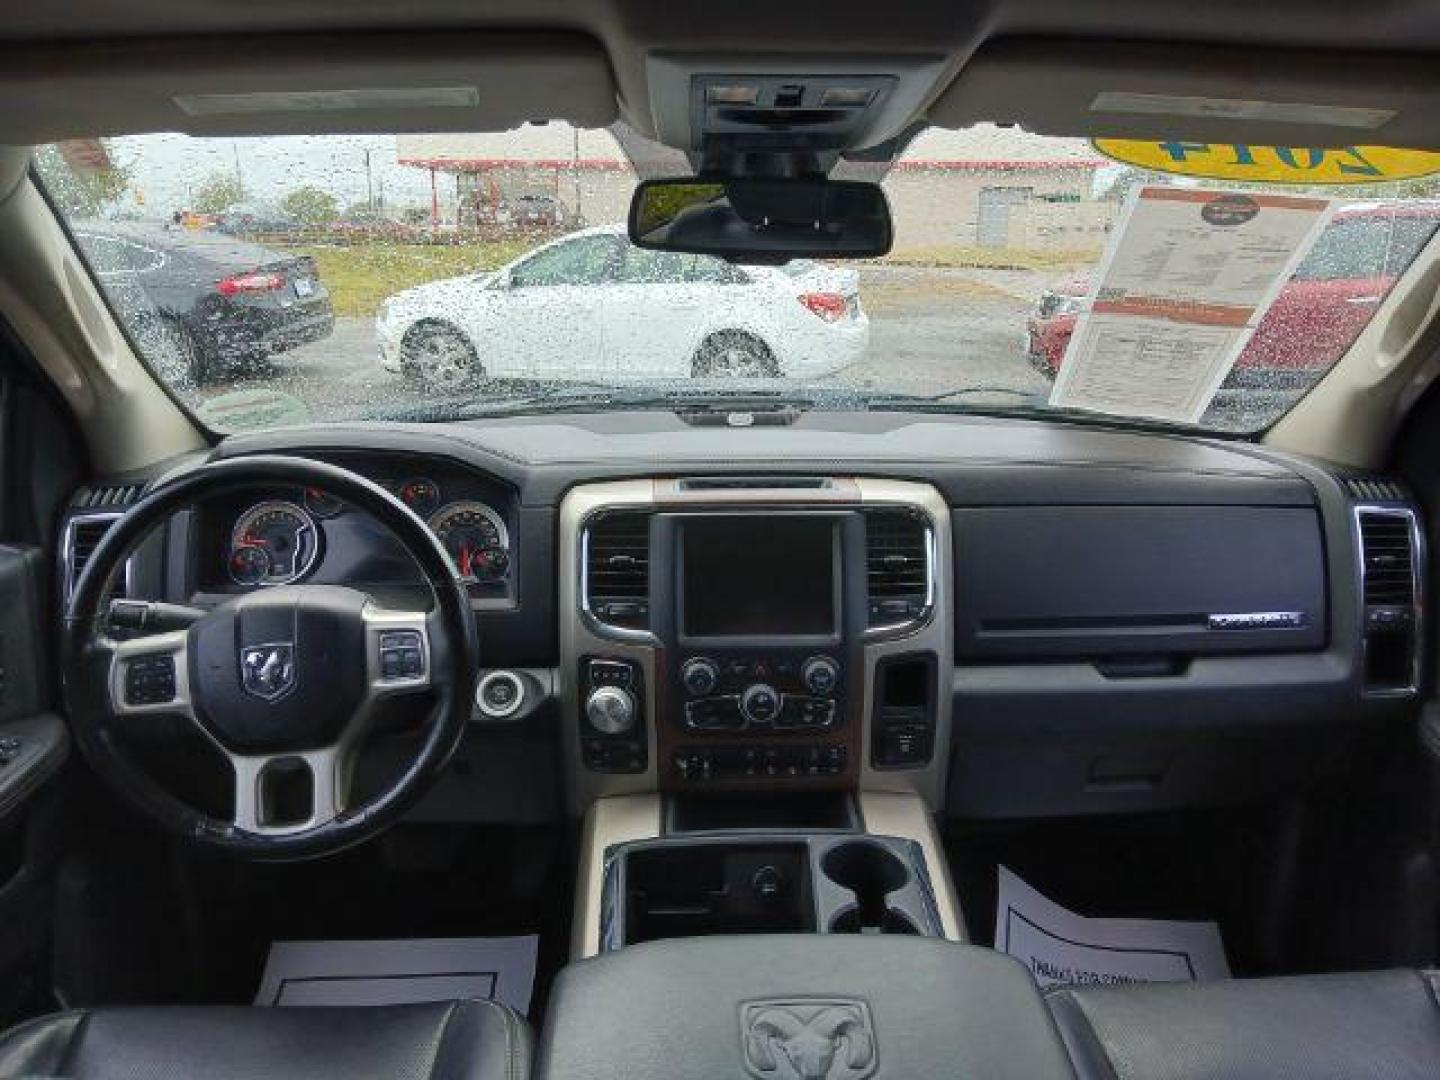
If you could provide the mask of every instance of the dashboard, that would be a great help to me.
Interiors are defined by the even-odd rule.
[[[240,436],[151,474],[107,478],[79,493],[64,526],[67,575],[74,575],[88,545],[145,485],[209,459],[281,451],[347,466],[389,488],[427,521],[468,583],[484,669],[472,732],[431,813],[510,821],[579,814],[598,796],[638,792],[917,792],[938,812],[975,819],[1127,812],[1271,799],[1321,781],[1363,733],[1415,716],[1423,674],[1424,522],[1402,486],[1244,444],[1023,420],[872,413],[804,413],[791,424],[724,429],[663,412],[612,413],[420,425],[330,425]],[[404,553],[371,520],[316,491],[260,490],[193,508],[131,559],[126,586],[149,597],[204,606],[291,580],[344,583],[408,604],[423,586]]]

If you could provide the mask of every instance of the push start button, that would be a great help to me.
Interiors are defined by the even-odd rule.
[[[492,719],[502,719],[514,715],[523,705],[525,696],[524,683],[519,675],[510,671],[495,671],[485,675],[478,684],[476,694],[476,704],[481,713]]]

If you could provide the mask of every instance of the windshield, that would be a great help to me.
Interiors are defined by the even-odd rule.
[[[66,142],[39,149],[35,169],[141,354],[205,425],[220,432],[313,420],[446,419],[562,408],[692,407],[909,408],[1160,421],[1238,435],[1262,431],[1295,404],[1344,355],[1440,225],[1435,178],[1328,188],[1248,188],[1240,183],[1163,175],[1111,160],[1090,143],[986,126],[922,132],[883,176],[896,227],[893,252],[877,260],[752,266],[632,247],[623,225],[638,174],[616,134],[551,123],[502,133],[199,139],[170,134]]]

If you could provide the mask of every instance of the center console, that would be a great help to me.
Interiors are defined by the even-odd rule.
[[[562,652],[568,678],[566,741],[573,752],[570,789],[577,811],[596,797],[641,792],[734,792],[891,790],[918,792],[934,805],[942,789],[950,694],[940,677],[951,670],[952,631],[947,590],[948,513],[937,492],[924,485],[840,478],[787,477],[635,481],[590,485],[571,492],[562,507]]]
[[[720,1077],[753,1077],[780,1080],[865,1080],[869,1078],[984,1077],[996,1080],[1074,1080],[1069,1056],[1031,975],[1020,962],[992,950],[910,937],[776,935],[661,941],[628,948],[565,968],[552,987],[536,1074],[544,1080],[596,1080],[607,1076],[634,1080],[709,1080]]]

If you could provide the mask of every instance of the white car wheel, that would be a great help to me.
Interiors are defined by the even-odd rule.
[[[779,372],[774,356],[762,341],[746,333],[738,331],[720,331],[708,337],[697,352],[692,364],[692,372],[695,377],[761,378],[778,376]]]
[[[419,324],[406,334],[402,347],[402,369],[413,373],[430,385],[443,390],[457,390],[466,388],[476,382],[484,372],[474,348],[466,337],[454,328],[437,324]]]

